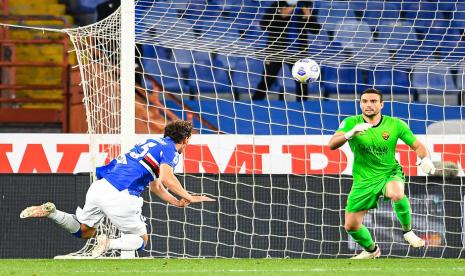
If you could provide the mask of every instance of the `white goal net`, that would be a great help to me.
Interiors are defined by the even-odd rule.
[[[345,117],[360,113],[356,99],[361,91],[372,86],[383,92],[386,102],[382,113],[403,119],[428,147],[439,169],[439,176],[425,177],[416,167],[416,156],[405,144],[399,144],[397,156],[407,176],[406,191],[411,201],[414,229],[428,243],[424,249],[412,249],[403,241],[401,228],[389,203],[381,200],[378,208],[367,215],[365,223],[385,256],[406,257],[463,257],[465,213],[462,176],[465,163],[465,147],[463,115],[464,57],[465,5],[459,1],[367,1],[174,0],[168,1],[140,0],[135,3],[136,82],[134,88],[136,100],[136,129],[138,133],[160,133],[165,122],[179,118],[193,120],[196,133],[178,175],[189,192],[209,194],[218,200],[215,204],[192,205],[185,209],[168,206],[146,193],[145,212],[151,240],[142,255],[154,257],[349,257],[358,249],[344,231],[344,208],[351,185],[351,154],[348,147],[329,152],[326,143]],[[93,25],[68,31],[76,48],[85,96],[90,134],[120,133],[120,55],[121,39],[120,16],[118,11],[108,18]],[[320,64],[322,75],[318,81],[302,86],[291,79],[290,68],[292,62],[309,56]]]

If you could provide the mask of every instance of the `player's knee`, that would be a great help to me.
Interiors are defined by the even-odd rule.
[[[403,191],[398,191],[400,192],[393,193],[390,198],[392,198],[390,199],[394,202],[396,202],[402,199],[405,195]]]
[[[358,230],[361,226],[357,224],[351,223],[347,223],[347,221],[344,225],[345,230],[348,231],[353,231]]]
[[[143,250],[147,244],[148,242],[148,235],[146,234],[144,235],[141,236],[141,237],[143,240],[143,242],[140,248],[136,249],[139,251]]]
[[[89,239],[95,236],[96,229],[88,226],[84,224],[81,224],[81,238],[84,239]]]

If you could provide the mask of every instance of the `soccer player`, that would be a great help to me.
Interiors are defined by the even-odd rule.
[[[373,240],[367,228],[362,224],[363,220],[369,209],[373,209],[377,207],[378,198],[383,195],[385,199],[390,199],[394,210],[403,230],[405,240],[413,247],[423,247],[426,243],[413,232],[411,222],[411,211],[409,200],[404,193],[404,186],[405,176],[400,165],[395,158],[395,152],[398,138],[407,143],[420,159],[418,164],[425,174],[434,174],[435,168],[429,157],[428,150],[413,134],[406,123],[399,119],[380,114],[384,104],[382,95],[377,89],[367,89],[361,93],[360,101],[361,115],[352,116],[344,119],[339,128],[330,140],[328,146],[333,150],[339,148],[348,141],[354,155],[353,172],[353,185],[347,200],[344,226],[347,232],[364,250],[353,259],[372,259],[380,256],[380,250]]]
[[[105,216],[125,235],[116,239],[110,239],[104,235],[97,236],[97,243],[92,252],[92,257],[98,257],[108,250],[117,249],[130,251],[143,249],[147,243],[148,239],[146,225],[141,214],[143,201],[141,194],[148,185],[150,185],[150,191],[165,201],[178,207],[185,207],[192,203],[215,200],[205,196],[188,194],[174,174],[174,167],[178,164],[179,156],[184,150],[189,142],[192,132],[192,124],[187,121],[174,121],[165,126],[163,138],[155,139],[149,139],[137,145],[128,152],[119,156],[106,165],[96,169],[97,180],[92,183],[87,192],[85,204],[82,209],[78,207],[75,215],[69,214],[59,210],[50,202],[37,206],[28,207],[21,212],[20,218],[28,218],[47,217],[77,237],[85,239],[93,238],[96,228]],[[166,190],[165,186],[172,192],[180,197],[179,200]]]

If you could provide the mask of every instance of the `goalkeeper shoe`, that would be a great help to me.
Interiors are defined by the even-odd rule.
[[[38,206],[34,206],[28,207],[21,212],[20,217],[20,218],[24,219],[25,218],[30,218],[47,217],[48,215],[56,210],[56,208],[54,204],[50,202],[48,202]]]
[[[404,238],[411,246],[416,248],[425,246],[425,241],[416,235],[413,231],[410,231],[404,234]]]
[[[99,235],[98,237],[97,235],[97,244],[92,251],[92,257],[95,258],[99,257],[100,256],[105,253],[108,249],[109,248],[110,240],[107,236],[103,235]]]
[[[375,251],[371,252],[366,251],[366,250],[363,251],[359,254],[351,258],[352,259],[375,259],[379,257],[380,257],[381,253],[379,247],[377,247]]]

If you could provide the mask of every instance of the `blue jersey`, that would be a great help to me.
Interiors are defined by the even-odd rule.
[[[97,179],[105,179],[120,191],[127,189],[130,194],[139,196],[148,185],[159,176],[159,166],[164,163],[169,165],[174,168],[177,164],[179,159],[179,154],[176,149],[174,141],[168,137],[157,139],[149,139],[144,142],[137,145],[127,153],[119,156],[106,165],[101,167],[97,167],[96,172]]]

